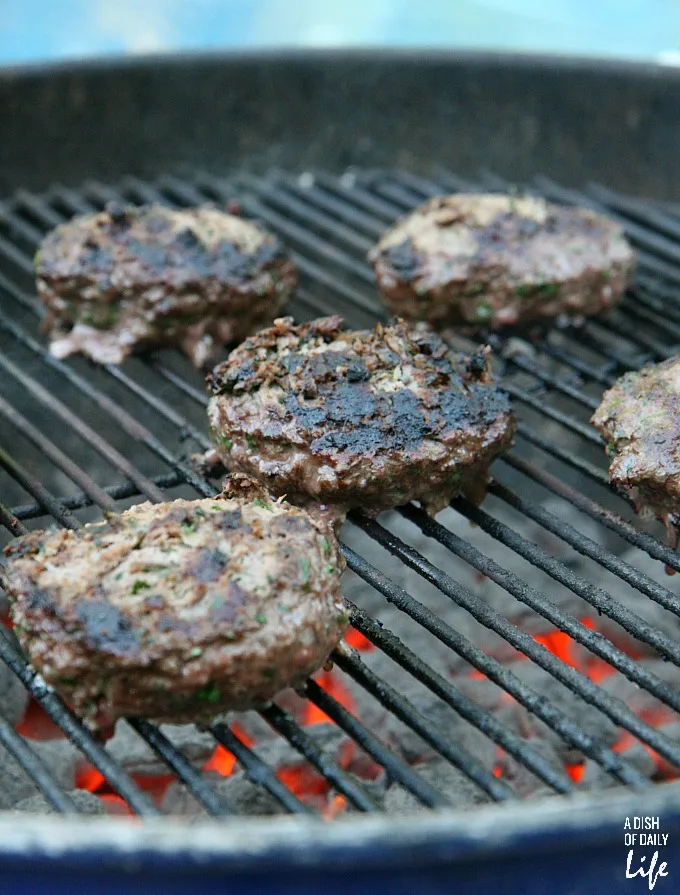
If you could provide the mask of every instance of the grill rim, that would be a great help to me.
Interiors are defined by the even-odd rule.
[[[474,174],[479,163],[523,181],[539,169],[564,182],[581,183],[591,177],[620,190],[636,191],[670,201],[680,196],[680,176],[674,163],[680,117],[678,84],[680,73],[671,66],[636,60],[471,50],[366,47],[346,50],[276,48],[27,63],[0,68],[0,110],[6,127],[0,153],[0,193],[9,193],[19,186],[45,190],[52,181],[79,185],[85,172],[109,181],[132,171],[147,178],[192,162],[216,171],[241,167],[260,172],[277,163],[293,171],[314,164],[339,173],[349,164],[404,164],[411,169],[432,172],[432,165],[422,158],[421,129],[437,142],[428,157],[464,174]],[[446,95],[460,98],[457,107],[442,105],[442,79],[452,84]],[[151,114],[155,127],[142,134],[137,123]],[[233,127],[234,109],[248,109],[239,129]],[[646,110],[643,125],[626,117],[631,110]],[[425,90],[422,81],[438,67],[440,77]],[[525,111],[533,120],[531,127],[517,127]],[[48,139],[52,149],[47,160],[39,150]],[[119,106],[108,100],[124,94],[126,101]],[[207,133],[205,120],[216,124]],[[120,109],[114,117],[105,109]]]
[[[322,825],[316,818],[282,815],[269,819],[235,816],[232,823],[210,819],[193,824],[177,817],[151,817],[142,824],[131,824],[124,818],[104,817],[25,815],[0,812],[0,864],[21,861],[32,867],[36,859],[48,864],[72,861],[82,868],[90,864],[101,872],[101,864],[131,858],[137,867],[156,866],[159,859],[185,867],[197,865],[204,869],[236,870],[346,867],[348,861],[361,867],[434,867],[460,864],[464,860],[555,853],[566,851],[573,853],[601,852],[616,842],[620,866],[624,854],[622,835],[624,818],[644,814],[660,817],[664,832],[680,834],[680,780],[644,791],[615,790],[576,794],[567,798],[539,798],[514,804],[511,812],[502,804],[480,806],[473,812],[458,809],[417,815],[347,815]]]

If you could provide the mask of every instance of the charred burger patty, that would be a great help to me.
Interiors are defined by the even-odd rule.
[[[591,420],[607,443],[607,452],[611,459],[609,473],[611,481],[628,492],[634,500],[639,511],[652,512],[665,523],[672,547],[677,545],[680,522],[680,358],[674,358],[636,373],[627,373],[603,395],[602,401]]]
[[[76,531],[33,532],[5,547],[7,586],[16,633],[31,662],[93,728],[106,727],[122,716],[139,716],[165,721],[193,721],[209,718],[226,709],[244,709],[262,705],[288,686],[296,686],[321,666],[349,624],[339,584],[344,563],[331,527],[302,509],[271,500],[260,486],[243,476],[233,476],[218,498],[156,504],[145,503]]]
[[[79,351],[96,361],[118,363],[142,345],[165,344],[180,346],[198,367],[214,356],[217,346],[238,340],[274,318],[296,284],[296,272],[279,241],[252,223],[209,206],[176,211],[157,205],[136,208],[109,206],[105,212],[77,217],[48,234],[35,258],[38,293],[49,310],[44,326],[52,339],[51,352],[60,357]]]
[[[471,356],[453,353],[438,336],[423,328],[412,329],[402,321],[370,331],[344,332],[340,317],[328,317],[297,326],[288,317],[248,339],[208,376],[210,399],[207,412],[216,449],[228,469],[245,471],[262,481],[273,494],[285,494],[294,502],[316,501],[341,507],[360,507],[375,512],[418,499],[433,514],[460,492],[477,501],[483,497],[491,461],[511,445],[515,424],[508,398],[493,385],[486,348]]]
[[[407,319],[428,321],[437,328],[458,324],[497,327],[566,314],[571,316],[597,314],[618,302],[631,279],[634,266],[634,255],[617,224],[589,210],[553,205],[541,199],[481,194],[461,194],[431,199],[391,227],[369,254],[379,289],[392,312]]]

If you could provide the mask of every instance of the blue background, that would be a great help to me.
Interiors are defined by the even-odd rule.
[[[619,57],[680,64],[680,0],[211,0],[209,0],[0,0],[0,64],[106,55],[253,47],[421,46],[479,48]]]

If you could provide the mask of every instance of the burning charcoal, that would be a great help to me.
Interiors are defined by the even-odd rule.
[[[476,786],[466,775],[443,760],[437,759],[414,768],[420,776],[435,787],[440,793],[448,798],[454,807],[467,808],[492,801],[490,797]],[[405,813],[429,811],[413,794],[394,783],[385,794],[385,810],[389,813]]]
[[[340,728],[331,723],[318,723],[307,728],[306,733],[314,740],[315,744],[330,756],[343,767],[349,764],[355,747],[353,743]],[[307,764],[306,760],[285,739],[277,738],[267,742],[260,747],[256,745],[255,750],[262,759],[275,769]]]
[[[223,720],[229,724],[235,723],[253,742],[260,743],[277,736],[268,723],[255,711],[229,713]],[[291,689],[283,691],[277,698],[276,703],[286,710],[295,713],[295,710],[288,707],[288,701],[295,701],[296,706],[301,704],[302,700]]]
[[[19,723],[23,717],[29,700],[28,692],[19,679],[7,666],[1,663],[0,668],[0,713],[10,724],[15,725]]]
[[[424,717],[428,719],[447,740],[454,741],[471,754],[482,764],[489,768],[493,767],[496,747],[494,743],[434,696],[426,697],[420,695],[413,703]],[[438,758],[438,753],[417,734],[389,713],[385,719],[384,724],[378,731],[380,738],[409,764],[429,762]]]
[[[235,814],[256,816],[275,815],[284,811],[280,803],[264,788],[250,781],[243,772],[238,772],[226,778],[213,774],[208,775],[212,788],[225,799]],[[177,782],[170,785],[165,794],[162,805],[164,811],[170,814],[193,817],[205,815],[205,810],[182,783]]]
[[[495,771],[501,779],[507,782],[517,794],[524,798],[549,796],[554,794],[553,790],[524,765],[512,756],[499,749],[499,756]],[[527,744],[534,752],[538,752],[556,771],[565,771],[564,764],[553,747],[546,739],[540,738],[527,739]]]
[[[680,769],[662,756],[652,752],[647,749],[647,754],[654,759],[655,767],[655,774],[663,778],[676,779],[680,774]],[[680,744],[680,722],[674,720],[673,722],[664,724],[659,727],[659,732],[675,742]]]
[[[664,706],[653,696],[620,674],[616,672],[603,680],[601,686],[606,692],[626,703],[629,708],[645,720],[651,721],[654,726],[672,722],[678,717],[672,709]],[[680,688],[680,669],[671,663],[656,659],[643,659],[640,663],[650,672],[675,689]]]
[[[514,663],[511,667],[512,672],[529,686],[581,727],[592,734],[605,745],[610,746],[616,742],[618,735],[618,728],[612,721],[595,707],[588,704],[570,690],[530,661]],[[547,738],[563,760],[568,761],[572,758],[572,749],[560,736],[534,715],[515,702],[515,729],[523,736],[530,737]]]
[[[79,814],[88,815],[104,815],[108,814],[105,804],[95,795],[83,790],[73,790],[68,794],[75,803]],[[51,814],[60,814],[43,795],[36,795],[19,801],[14,807],[15,811],[28,813]]]
[[[83,761],[83,755],[66,738],[46,741],[32,741],[30,745],[43,761],[64,790],[74,789],[76,782],[76,772],[78,767]]]
[[[42,742],[31,742],[30,746],[39,756],[62,788],[68,790],[75,786],[75,769],[80,755],[66,739]],[[0,746],[0,809],[12,808],[18,802],[38,794],[40,789],[4,748]]]
[[[115,760],[123,766],[128,773],[152,776],[168,773],[167,766],[134,730],[124,721],[118,721],[114,736],[105,746]],[[159,728],[182,754],[195,764],[201,765],[206,761],[215,749],[215,740],[209,733],[200,731],[193,725],[180,725],[164,724]]]
[[[257,754],[292,787],[303,800],[311,799],[314,803],[313,807],[323,810],[326,802],[326,793],[318,791],[319,773],[286,741],[278,737],[255,747]],[[279,814],[285,809],[263,788],[249,780],[243,771],[238,770],[226,778],[210,772],[206,776],[217,791],[224,796],[236,813],[255,815]],[[341,767],[347,769],[351,767],[355,749],[354,745],[339,728],[332,724],[321,723],[310,726],[306,731],[320,748],[335,759]],[[195,816],[205,812],[182,783],[172,783],[166,792],[162,807],[170,813]],[[361,780],[361,784],[369,788],[373,785],[377,792],[382,784]],[[295,782],[291,779],[296,776],[300,777]]]

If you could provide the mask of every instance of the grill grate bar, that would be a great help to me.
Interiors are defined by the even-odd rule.
[[[363,213],[354,206],[335,195],[329,190],[323,190],[317,184],[317,178],[311,184],[303,186],[283,172],[276,172],[273,176],[274,184],[280,189],[284,189],[294,197],[314,206],[319,210],[328,213],[324,221],[341,220],[357,230],[363,231],[371,237],[371,243],[382,233],[383,225],[376,222],[375,217]]]
[[[611,374],[612,362],[607,362],[599,368],[596,368],[562,348],[553,344],[547,340],[543,340],[540,344],[541,351],[553,358],[566,364],[578,373],[591,379],[601,385],[609,386],[613,384],[616,377]]]
[[[424,804],[430,807],[450,807],[450,801],[414,771],[404,762],[400,760],[361,723],[335,699],[318,685],[314,680],[310,678],[305,685],[305,694],[312,703],[323,711],[369,755],[384,768],[386,772],[420,800]]]
[[[32,477],[25,468],[8,455],[4,449],[0,448],[0,466],[32,496],[45,511],[64,527],[76,528],[80,525],[76,517],[63,507],[61,503],[51,492]]]
[[[132,482],[126,482],[118,485],[106,486],[102,489],[112,498],[117,501],[142,494]],[[29,519],[44,515],[44,510],[36,503],[12,507],[9,512],[18,520]],[[85,492],[77,492],[69,497],[60,499],[61,504],[68,509],[73,510],[92,506],[94,502]],[[171,473],[151,477],[151,481],[162,490],[169,490],[182,483],[181,477],[176,473]]]
[[[580,673],[565,665],[543,646],[491,608],[482,600],[460,585],[432,564],[416,551],[377,523],[366,519],[359,519],[358,524],[374,539],[453,601],[464,608],[479,622],[497,634],[574,692],[632,732],[640,730],[651,738],[657,735],[624,706],[620,706]],[[420,518],[418,511],[409,508],[402,511],[406,517],[413,521],[427,534],[434,531],[436,539],[448,547],[446,529],[441,532]],[[617,756],[614,768],[632,783],[639,775],[624,761],[620,761]]]
[[[620,195],[597,183],[589,183],[586,188],[586,193],[602,205],[647,225],[652,229],[660,231],[673,240],[680,240],[680,223],[675,219],[667,214],[640,200]]]
[[[629,297],[623,300],[619,307],[628,315],[639,319],[659,329],[662,335],[668,334],[673,336],[676,340],[680,340],[680,326],[660,314],[655,310],[649,310],[642,306],[638,296],[633,302]],[[646,302],[648,305],[652,302]]]
[[[153,816],[159,813],[155,805],[148,797],[93,737],[57,695],[49,689],[42,679],[23,659],[12,645],[9,634],[0,627],[0,657],[22,681],[27,689],[46,712],[50,718],[108,781],[114,789],[128,804],[131,809],[141,816]]]
[[[541,399],[510,383],[504,381],[503,389],[512,397],[565,427],[590,443],[601,446],[602,442],[599,435],[582,423],[563,412],[551,406]]]
[[[680,644],[652,628],[642,619],[614,601],[611,595],[591,584],[506,525],[480,509],[472,507],[460,500],[455,500],[451,506],[489,534],[578,595],[602,614],[610,617],[637,639],[653,647],[663,658],[680,665]],[[533,600],[529,605],[542,615],[546,612],[562,614],[537,591],[526,586],[520,578],[506,571],[455,535],[447,532],[447,546],[502,586],[523,602]],[[597,654],[628,676],[629,672],[638,675],[640,666],[620,651],[607,648],[608,654]],[[595,644],[609,643],[605,638],[578,624],[571,630],[563,629],[579,642],[596,652]],[[680,710],[680,694],[675,698],[663,687],[664,695],[656,694],[665,701],[671,697],[674,709]],[[440,527],[427,532],[442,542],[444,528]],[[403,510],[418,525],[425,520],[409,510]],[[642,685],[651,692],[659,683],[650,680]],[[571,624],[566,615],[561,621],[559,628],[566,621]],[[635,677],[635,682],[641,684],[642,680]]]
[[[650,535],[637,529],[614,512],[604,508],[580,492],[563,483],[559,478],[512,454],[504,456],[503,461],[569,502],[578,509],[634,546],[673,569],[680,572],[680,555],[674,550],[664,545]]]
[[[619,757],[595,741],[592,736],[535,692],[499,662],[481,650],[440,619],[437,615],[413,598],[401,587],[363,561],[362,563],[351,567],[363,578],[380,592],[391,603],[417,621],[485,676],[504,690],[553,730],[567,743],[597,761],[607,772],[616,776],[623,773],[622,781],[639,785],[642,781],[634,770],[630,775],[627,767],[622,769]]]
[[[491,714],[483,710],[421,660],[393,634],[380,626],[364,611],[353,607],[352,624],[372,642],[430,689],[459,714],[529,769],[557,792],[568,793],[574,789],[567,776],[558,772],[535,751],[503,725]],[[357,554],[353,554],[353,569],[363,562]],[[350,548],[344,548],[348,554]]]
[[[518,798],[513,790],[504,782],[498,779],[480,763],[467,751],[441,734],[437,729],[436,725],[423,716],[409,700],[397,693],[395,689],[374,674],[350,647],[335,650],[334,661],[355,680],[359,683],[393,714],[405,723],[425,741],[496,801],[502,801]]]
[[[612,698],[581,673],[562,662],[543,646],[438,569],[417,552],[377,525],[371,524],[371,535],[442,592],[467,609],[475,619],[498,634],[588,703],[597,707],[611,719],[668,757],[669,761],[680,766],[680,747],[641,720],[620,701]],[[662,683],[648,680],[649,673],[615,648],[602,635],[587,628],[563,613],[539,593],[436,522],[414,507],[405,507],[398,511],[428,535],[470,563],[522,602],[530,606],[580,643],[615,667],[632,680],[646,680],[644,686],[665,702],[675,707],[677,695]]]
[[[116,508],[115,502],[85,473],[50,440],[39,430],[35,427],[7,401],[0,396],[0,414],[11,426],[34,444],[44,456],[50,460],[76,484],[85,490],[94,501],[104,508],[112,510]],[[5,359],[0,356],[0,366],[5,366]]]
[[[603,470],[592,463],[561,447],[533,430],[522,420],[518,420],[517,434],[530,443],[540,448],[546,453],[560,460],[574,469],[584,474],[593,481],[609,491],[611,488],[607,474]]]
[[[209,814],[216,817],[229,816],[233,813],[225,799],[219,796],[187,759],[179,752],[158,727],[146,721],[138,719],[128,719],[128,723],[167,765]]]
[[[594,398],[590,397],[574,386],[562,381],[555,376],[540,368],[530,359],[518,353],[508,358],[508,361],[522,371],[528,373],[538,379],[545,385],[549,386],[554,390],[576,401],[584,407],[594,411],[600,403]]]
[[[568,523],[564,522],[543,508],[521,497],[496,480],[489,487],[489,492],[499,497],[509,505],[540,524],[576,549],[619,577],[673,613],[680,616],[680,598],[648,576],[633,567],[579,532]]]
[[[247,189],[255,189],[260,197],[270,202],[275,207],[288,214],[293,218],[297,218],[340,240],[348,246],[361,253],[367,253],[373,244],[373,239],[359,235],[356,230],[341,224],[333,217],[317,211],[308,203],[299,200],[293,196],[282,191],[280,187],[275,187],[252,176],[242,174],[232,181],[238,190]],[[361,266],[360,278],[365,279],[365,274],[363,266]]]
[[[62,791],[57,780],[53,776],[44,762],[6,720],[1,714],[0,717],[0,743],[36,784],[49,803],[60,813],[72,814],[77,811],[76,805],[71,797]]]
[[[306,805],[286,786],[278,779],[272,769],[231,730],[226,724],[216,723],[210,726],[211,732],[219,744],[232,753],[237,760],[243,767],[246,775],[251,782],[261,786],[279,802],[286,811],[293,814],[314,815],[313,810]]]
[[[358,781],[356,781],[333,760],[330,755],[322,751],[308,734],[296,723],[292,717],[274,704],[259,712],[274,730],[287,740],[339,793],[347,798],[359,811],[370,812],[378,810],[378,805],[374,799]]]

